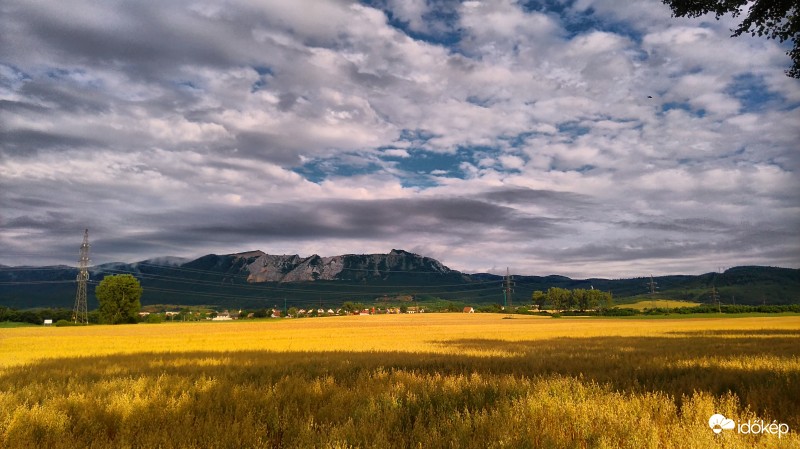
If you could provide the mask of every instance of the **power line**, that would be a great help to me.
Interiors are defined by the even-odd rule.
[[[650,280],[648,284],[651,297],[651,301],[654,303],[652,305],[655,310],[655,301],[656,289],[658,289],[657,284],[654,279],[653,275],[651,274],[650,276]]]
[[[718,313],[721,313],[721,308],[719,296],[718,297],[717,291],[714,285],[712,285],[712,291],[711,293],[712,297],[712,301],[717,303],[718,307]]]
[[[509,311],[513,308],[512,294],[514,290],[512,288],[514,284],[511,281],[511,277],[507,266],[507,272],[504,281],[504,285],[503,289],[504,295],[504,306],[508,306],[507,307]]]
[[[70,280],[52,280],[50,281],[0,281],[0,285],[30,285],[51,284],[55,284],[72,283],[76,281]]]
[[[272,291],[319,294],[350,295],[361,295],[370,293],[363,290],[351,291],[345,291],[315,288],[313,284],[307,284],[310,288],[306,289],[267,285],[249,284],[223,284],[213,281],[193,279],[171,276],[158,275],[138,272],[129,270],[115,269],[107,269],[103,271],[111,273],[120,273],[133,274],[143,279],[149,279],[154,281],[158,281],[180,283],[209,286],[222,287],[265,292]],[[455,284],[450,286],[455,287],[461,287],[466,286],[470,287],[457,290],[429,291],[425,291],[426,294],[441,294],[458,292],[473,293],[492,290],[496,287],[488,287],[474,288],[488,283],[484,282],[477,285],[473,284]],[[448,287],[448,285],[408,286],[403,285],[393,286],[374,285],[369,287],[376,290],[401,289],[407,289],[417,287],[440,288]],[[359,286],[336,284],[338,286],[344,286],[363,287]],[[304,284],[289,284],[296,287],[302,286]]]
[[[73,320],[75,323],[88,324],[87,291],[87,282],[89,279],[88,265],[89,267],[89,249],[88,228],[85,231],[82,244],[80,248],[79,271],[77,278],[77,288],[75,304],[73,312]]]

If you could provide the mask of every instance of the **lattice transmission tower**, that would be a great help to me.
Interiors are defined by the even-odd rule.
[[[513,287],[516,285],[513,281],[507,266],[507,273],[504,280],[503,285],[504,302],[504,306],[508,308],[508,313],[512,313],[511,312],[513,308],[512,298],[512,294],[514,291]]]
[[[84,233],[83,241],[80,248],[79,271],[77,277],[77,290],[75,304],[73,314],[73,320],[75,323],[88,324],[87,295],[87,285],[89,278],[88,265],[89,267],[89,251],[88,228]]]

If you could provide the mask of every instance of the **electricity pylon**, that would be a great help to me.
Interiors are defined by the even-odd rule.
[[[88,267],[89,265],[89,250],[88,229],[86,229],[84,235],[82,244],[80,248],[79,271],[77,277],[77,290],[75,304],[73,312],[73,322],[84,324],[88,324],[87,295],[87,285],[89,277]]]
[[[655,310],[656,306],[655,301],[656,289],[658,289],[657,284],[658,283],[654,281],[653,275],[651,274],[649,283],[648,283],[652,304],[652,305]]]
[[[512,297],[512,293],[514,292],[513,287],[516,284],[512,282],[510,273],[507,267],[507,273],[504,280],[503,290],[504,294],[504,305],[508,308],[507,312],[510,313],[513,308]]]

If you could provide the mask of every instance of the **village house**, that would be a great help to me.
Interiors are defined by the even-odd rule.
[[[212,320],[217,321],[224,321],[231,320],[233,319],[230,314],[228,310],[224,310],[223,312],[218,313],[216,317],[212,318]]]

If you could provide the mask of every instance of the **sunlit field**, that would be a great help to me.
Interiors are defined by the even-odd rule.
[[[508,447],[703,448],[800,447],[800,317],[723,318],[640,320],[515,316],[512,320],[496,314],[422,314],[228,322],[49,328],[45,327],[0,328],[0,447],[96,448],[391,447],[459,448]],[[736,429],[713,433],[707,422],[716,412],[739,423],[786,424],[789,434],[746,434]]]

